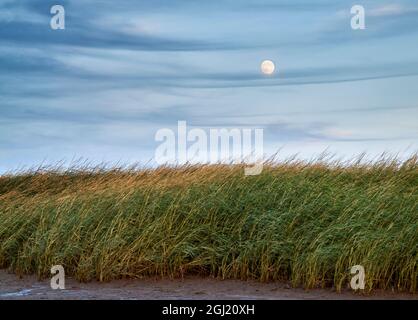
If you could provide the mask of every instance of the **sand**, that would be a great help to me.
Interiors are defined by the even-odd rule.
[[[57,299],[61,300],[88,299],[105,299],[118,300],[123,299],[132,300],[156,300],[160,299],[177,300],[192,300],[196,299],[203,300],[209,299],[242,300],[248,299],[253,300],[259,299],[278,300],[313,299],[324,299],[328,300],[337,299],[411,299],[418,300],[418,294],[412,294],[389,291],[376,291],[371,294],[358,294],[348,289],[339,294],[332,289],[319,289],[305,290],[301,288],[291,288],[287,283],[261,283],[256,281],[222,280],[192,276],[181,279],[155,279],[151,278],[130,280],[117,280],[105,283],[97,282],[81,283],[71,278],[66,278],[66,290],[52,290],[49,280],[38,281],[35,276],[25,276],[21,278],[4,270],[0,270],[0,300],[5,299]]]

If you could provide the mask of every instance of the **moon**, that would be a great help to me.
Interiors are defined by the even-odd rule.
[[[272,75],[274,73],[275,69],[275,65],[273,61],[269,60],[264,60],[261,64],[261,72],[266,75]]]

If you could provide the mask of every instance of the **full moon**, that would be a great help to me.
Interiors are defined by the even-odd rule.
[[[269,60],[264,60],[261,64],[261,69],[262,73],[268,75],[272,75],[274,73],[275,69],[275,65],[273,61]]]

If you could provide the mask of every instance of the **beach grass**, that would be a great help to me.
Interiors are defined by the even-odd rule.
[[[245,176],[243,165],[190,165],[153,168],[123,167],[106,168],[102,167],[43,168],[0,175],[0,268],[7,268],[18,274],[36,274],[40,277],[49,277],[52,265],[63,265],[67,274],[81,281],[138,278],[151,276],[176,278],[191,274],[216,277],[222,279],[256,279],[262,281],[290,281],[294,286],[315,287],[333,287],[339,290],[347,287],[351,279],[350,268],[355,265],[364,265],[366,290],[380,288],[416,292],[418,275],[418,156],[403,161],[388,157],[369,162],[358,159],[348,163],[334,160],[308,162],[292,159],[280,162],[266,161],[261,175]]]

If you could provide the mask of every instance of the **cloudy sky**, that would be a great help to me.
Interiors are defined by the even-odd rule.
[[[0,0],[0,172],[40,163],[84,157],[93,161],[146,162],[153,158],[158,143],[153,138],[159,128],[175,128],[178,120],[186,120],[190,127],[209,128],[264,128],[264,150],[268,154],[280,149],[283,156],[299,152],[301,157],[310,157],[326,149],[341,156],[350,156],[366,151],[371,155],[385,151],[406,153],[418,150],[418,2],[397,0],[359,1],[313,0],[135,0]],[[52,30],[50,26],[50,7],[55,4],[64,5],[66,15],[66,30]],[[355,4],[362,4],[366,10],[366,30],[352,30],[350,9]],[[273,76],[264,76],[260,71],[260,62],[268,58],[275,62],[277,71]]]

